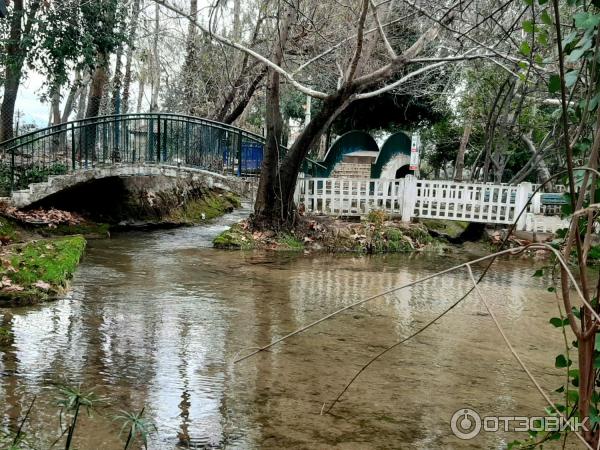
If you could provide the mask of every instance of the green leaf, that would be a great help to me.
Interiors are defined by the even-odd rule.
[[[547,291],[552,293],[556,291],[557,290],[553,287],[548,287]]]
[[[567,358],[562,354],[561,354],[556,357],[555,362],[555,367],[558,368],[564,368],[569,367],[572,363],[571,359],[567,360]]]
[[[600,245],[595,245],[591,247],[588,253],[588,258],[592,260],[600,260]]]
[[[553,23],[551,18],[549,14],[548,15],[548,10],[544,10],[541,15],[541,19],[544,24],[548,25],[552,25]]]
[[[525,41],[523,41],[520,46],[520,50],[523,55],[528,56],[531,54],[531,48],[529,44]]]
[[[600,24],[600,15],[589,13],[591,12],[578,12],[573,17],[575,22],[575,26],[580,29],[589,29],[593,28],[599,24]]]
[[[562,41],[563,47],[566,47],[571,43],[578,37],[578,33],[576,32],[571,32],[563,38],[563,43]]]
[[[571,71],[565,74],[565,84],[567,88],[571,88],[577,82],[578,78],[578,71]]]
[[[537,269],[532,276],[535,277],[541,277],[545,274],[544,273],[543,269]]]
[[[527,33],[533,33],[535,29],[535,28],[534,24],[532,20],[524,20],[522,23],[523,30]]]
[[[580,189],[583,183],[583,182],[586,172],[585,170],[580,169],[578,170],[574,170],[573,175],[576,188]]]
[[[577,62],[584,54],[587,50],[588,49],[580,48],[576,48],[566,57],[566,61],[573,63]]]
[[[557,328],[563,327],[569,323],[568,318],[563,319],[556,317],[554,317],[549,320],[550,325],[551,324]]]
[[[579,397],[579,394],[577,390],[570,390],[567,392],[567,396],[570,401],[570,402],[574,403],[578,401]]]
[[[561,90],[561,83],[560,78],[558,74],[552,74],[550,77],[548,85],[548,89],[550,93],[555,93]]]

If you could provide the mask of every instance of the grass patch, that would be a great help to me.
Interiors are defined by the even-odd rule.
[[[0,238],[6,241],[12,242],[17,241],[21,239],[21,234],[18,227],[14,221],[6,217],[0,216]]]
[[[30,304],[54,298],[65,290],[84,252],[86,241],[82,236],[72,236],[70,237],[40,240],[14,246],[2,256],[2,266],[0,270],[0,278],[2,278],[2,289],[0,289],[0,305],[11,305]]]
[[[299,251],[304,250],[304,245],[302,241],[295,236],[291,234],[287,233],[282,233],[278,235],[276,240],[278,245],[282,247],[281,250],[288,250]]]

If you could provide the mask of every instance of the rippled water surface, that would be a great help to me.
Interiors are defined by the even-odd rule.
[[[400,255],[373,257],[226,252],[209,248],[211,238],[237,216],[230,216],[211,226],[164,231],[125,233],[103,241],[92,241],[67,298],[50,304],[13,310],[14,343],[0,357],[0,416],[3,427],[14,426],[35,394],[38,398],[27,430],[48,443],[59,432],[55,384],[66,379],[111,400],[91,419],[84,415],[76,435],[77,449],[116,449],[124,447],[112,415],[118,410],[144,410],[158,428],[149,445],[153,449],[223,447],[237,448],[502,448],[516,434],[486,433],[471,441],[461,441],[452,436],[448,420],[456,410],[467,405],[486,415],[539,415],[545,405],[510,355],[483,306],[472,296],[417,338],[391,352],[361,375],[330,415],[320,415],[324,403],[332,401],[359,367],[382,349],[415,331],[458,299],[470,287],[465,271],[452,273],[378,299],[344,313],[272,349],[234,366],[231,361],[249,348],[265,344],[344,305],[461,262],[467,255]],[[561,350],[561,335],[547,323],[557,313],[555,296],[546,291],[547,279],[531,277],[536,265],[528,261],[500,261],[482,284],[515,347],[549,391],[563,383],[553,366],[554,354]]]

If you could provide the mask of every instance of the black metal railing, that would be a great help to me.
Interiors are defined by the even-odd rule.
[[[31,183],[46,181],[49,175],[58,175],[77,170],[121,164],[166,164],[200,168],[219,173],[240,176],[256,176],[260,171],[263,155],[264,137],[233,126],[206,119],[171,113],[139,113],[135,114],[102,116],[73,121],[37,130],[0,143],[0,195],[9,195],[12,191],[26,188]],[[305,164],[310,171],[316,163],[308,160]],[[282,153],[288,150],[282,147]]]

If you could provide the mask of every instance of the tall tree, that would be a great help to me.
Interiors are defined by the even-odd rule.
[[[122,110],[123,114],[127,114],[129,111],[130,93],[130,89],[132,78],[132,66],[133,54],[136,43],[138,23],[141,6],[141,0],[134,0],[129,30],[128,43],[126,57],[125,70],[123,80],[122,103]]]
[[[28,7],[25,7],[25,0],[15,0],[9,13],[10,29],[8,39],[4,46],[4,54],[2,58],[4,65],[4,93],[0,107],[0,143],[13,137],[15,105],[21,80],[23,76],[23,65],[33,41],[32,28],[37,18],[37,14],[41,4],[40,0],[32,0],[27,3]]]

